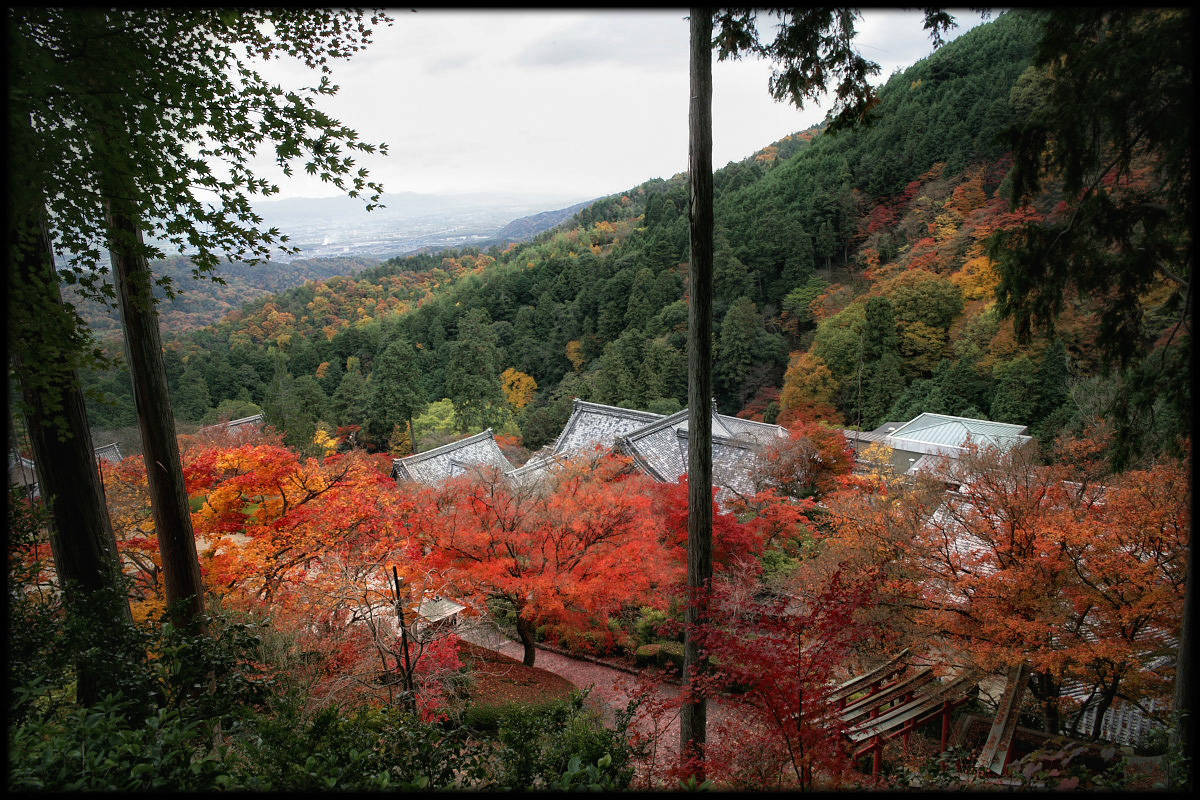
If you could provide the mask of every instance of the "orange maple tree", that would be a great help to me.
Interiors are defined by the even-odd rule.
[[[185,471],[195,510],[193,515],[207,581],[228,606],[256,609],[299,638],[306,649],[321,656],[321,675],[309,693],[315,698],[333,699],[364,695],[394,701],[398,681],[387,678],[403,669],[426,678],[417,697],[414,686],[403,686],[406,701],[429,718],[437,713],[440,680],[454,668],[457,650],[453,640],[411,638],[411,648],[401,648],[396,608],[401,607],[412,624],[425,596],[442,588],[438,576],[429,570],[411,530],[421,525],[422,508],[389,477],[390,459],[356,450],[309,459],[282,445],[277,436],[263,435],[241,442],[199,442],[185,452]],[[392,567],[408,586],[407,597],[397,600],[392,581]]]
[[[437,508],[421,540],[430,549],[429,564],[455,583],[461,595],[507,605],[515,615],[516,630],[524,648],[524,664],[535,664],[535,627],[546,623],[561,630],[573,627],[594,627],[597,619],[619,611],[627,603],[662,607],[668,592],[682,583],[681,564],[661,535],[662,528],[652,510],[649,478],[630,472],[628,460],[611,454],[574,459],[550,472],[542,482],[517,483],[490,469],[450,480],[431,493]]]
[[[841,561],[886,574],[878,594],[911,623],[910,635],[946,657],[964,658],[982,668],[998,672],[1026,662],[1033,670],[1030,688],[1041,706],[1046,730],[1058,733],[1088,704],[1097,711],[1090,735],[1097,736],[1104,712],[1119,695],[1137,699],[1165,696],[1169,689],[1169,664],[1181,618],[1190,511],[1186,463],[1165,461],[1148,470],[1095,480],[1099,470],[1085,459],[1068,464],[1038,465],[1028,449],[971,451],[946,464],[941,492],[932,480],[922,490],[885,477],[863,481],[859,490],[836,494],[827,505],[838,532],[833,547]]]

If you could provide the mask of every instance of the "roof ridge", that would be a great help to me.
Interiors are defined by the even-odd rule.
[[[489,427],[480,433],[457,440],[432,449],[400,458],[393,459],[393,463],[412,463],[459,449],[469,443],[490,438],[494,440],[493,429]]]

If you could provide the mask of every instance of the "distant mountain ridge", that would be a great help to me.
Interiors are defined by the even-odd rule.
[[[561,209],[542,212],[514,220],[503,227],[493,238],[496,244],[503,244],[528,241],[538,234],[551,229],[573,217],[581,211],[593,204],[597,200],[589,200]]]
[[[164,326],[180,332],[210,325],[242,305],[311,281],[351,275],[393,257],[457,247],[487,247],[527,241],[567,220],[596,201],[589,200],[546,211],[547,206],[564,201],[562,196],[473,193],[439,195],[405,193],[384,195],[386,206],[367,213],[363,200],[349,197],[295,198],[267,201],[255,208],[264,217],[263,227],[277,227],[290,236],[290,244],[303,248],[298,255],[277,255],[269,262],[257,265],[226,263],[216,270],[224,283],[192,280],[190,262],[179,254],[154,264],[155,275],[170,277],[179,294],[169,301],[160,290],[160,311]],[[79,309],[92,330],[102,337],[115,335],[121,327],[116,311],[81,301]]]

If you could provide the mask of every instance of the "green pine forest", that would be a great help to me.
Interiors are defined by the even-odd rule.
[[[1042,29],[1034,12],[1010,11],[958,38],[885,83],[869,124],[830,134],[821,127],[799,132],[715,171],[714,383],[719,411],[782,424],[805,417],[864,431],[926,411],[1026,424],[1052,460],[1055,435],[1081,431],[1123,408],[1129,452],[1145,457],[1176,446],[1191,425],[1187,339],[1170,335],[1181,321],[1178,291],[1165,283],[1141,292],[1135,312],[1140,348],[1125,362],[1106,362],[1102,294],[1064,287],[1054,327],[1025,326],[1002,310],[1004,235],[1051,223],[1064,197],[1061,186],[1047,180],[1033,203],[1013,207],[1013,159],[999,134],[1035,104],[1039,85],[1030,65]],[[518,246],[421,253],[256,297],[241,307],[226,306],[222,319],[168,305],[165,332],[170,389],[180,429],[263,412],[295,448],[310,449],[321,430],[397,456],[413,451],[406,424],[411,419],[419,450],[492,426],[520,454],[554,442],[576,398],[669,414],[687,402],[687,176],[652,180],[596,202],[562,225]],[[135,426],[128,377],[118,372],[87,375],[96,441],[108,441]],[[1155,172],[1149,165],[1132,177],[1153,189]]]

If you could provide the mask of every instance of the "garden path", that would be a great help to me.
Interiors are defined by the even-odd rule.
[[[588,660],[568,656],[539,646],[534,666],[563,677],[582,690],[589,690],[587,703],[600,713],[608,724],[614,724],[616,713],[625,709],[636,696],[644,698],[634,719],[631,731],[650,746],[646,763],[637,778],[644,780],[646,774],[662,774],[663,770],[677,761],[679,749],[679,711],[670,701],[678,697],[680,686],[656,680],[650,672],[640,674]],[[523,645],[506,637],[489,621],[478,621],[459,627],[459,635],[468,641],[491,649],[518,660],[523,658]],[[712,700],[708,703],[709,741],[715,744],[721,722],[735,711],[727,704]]]

